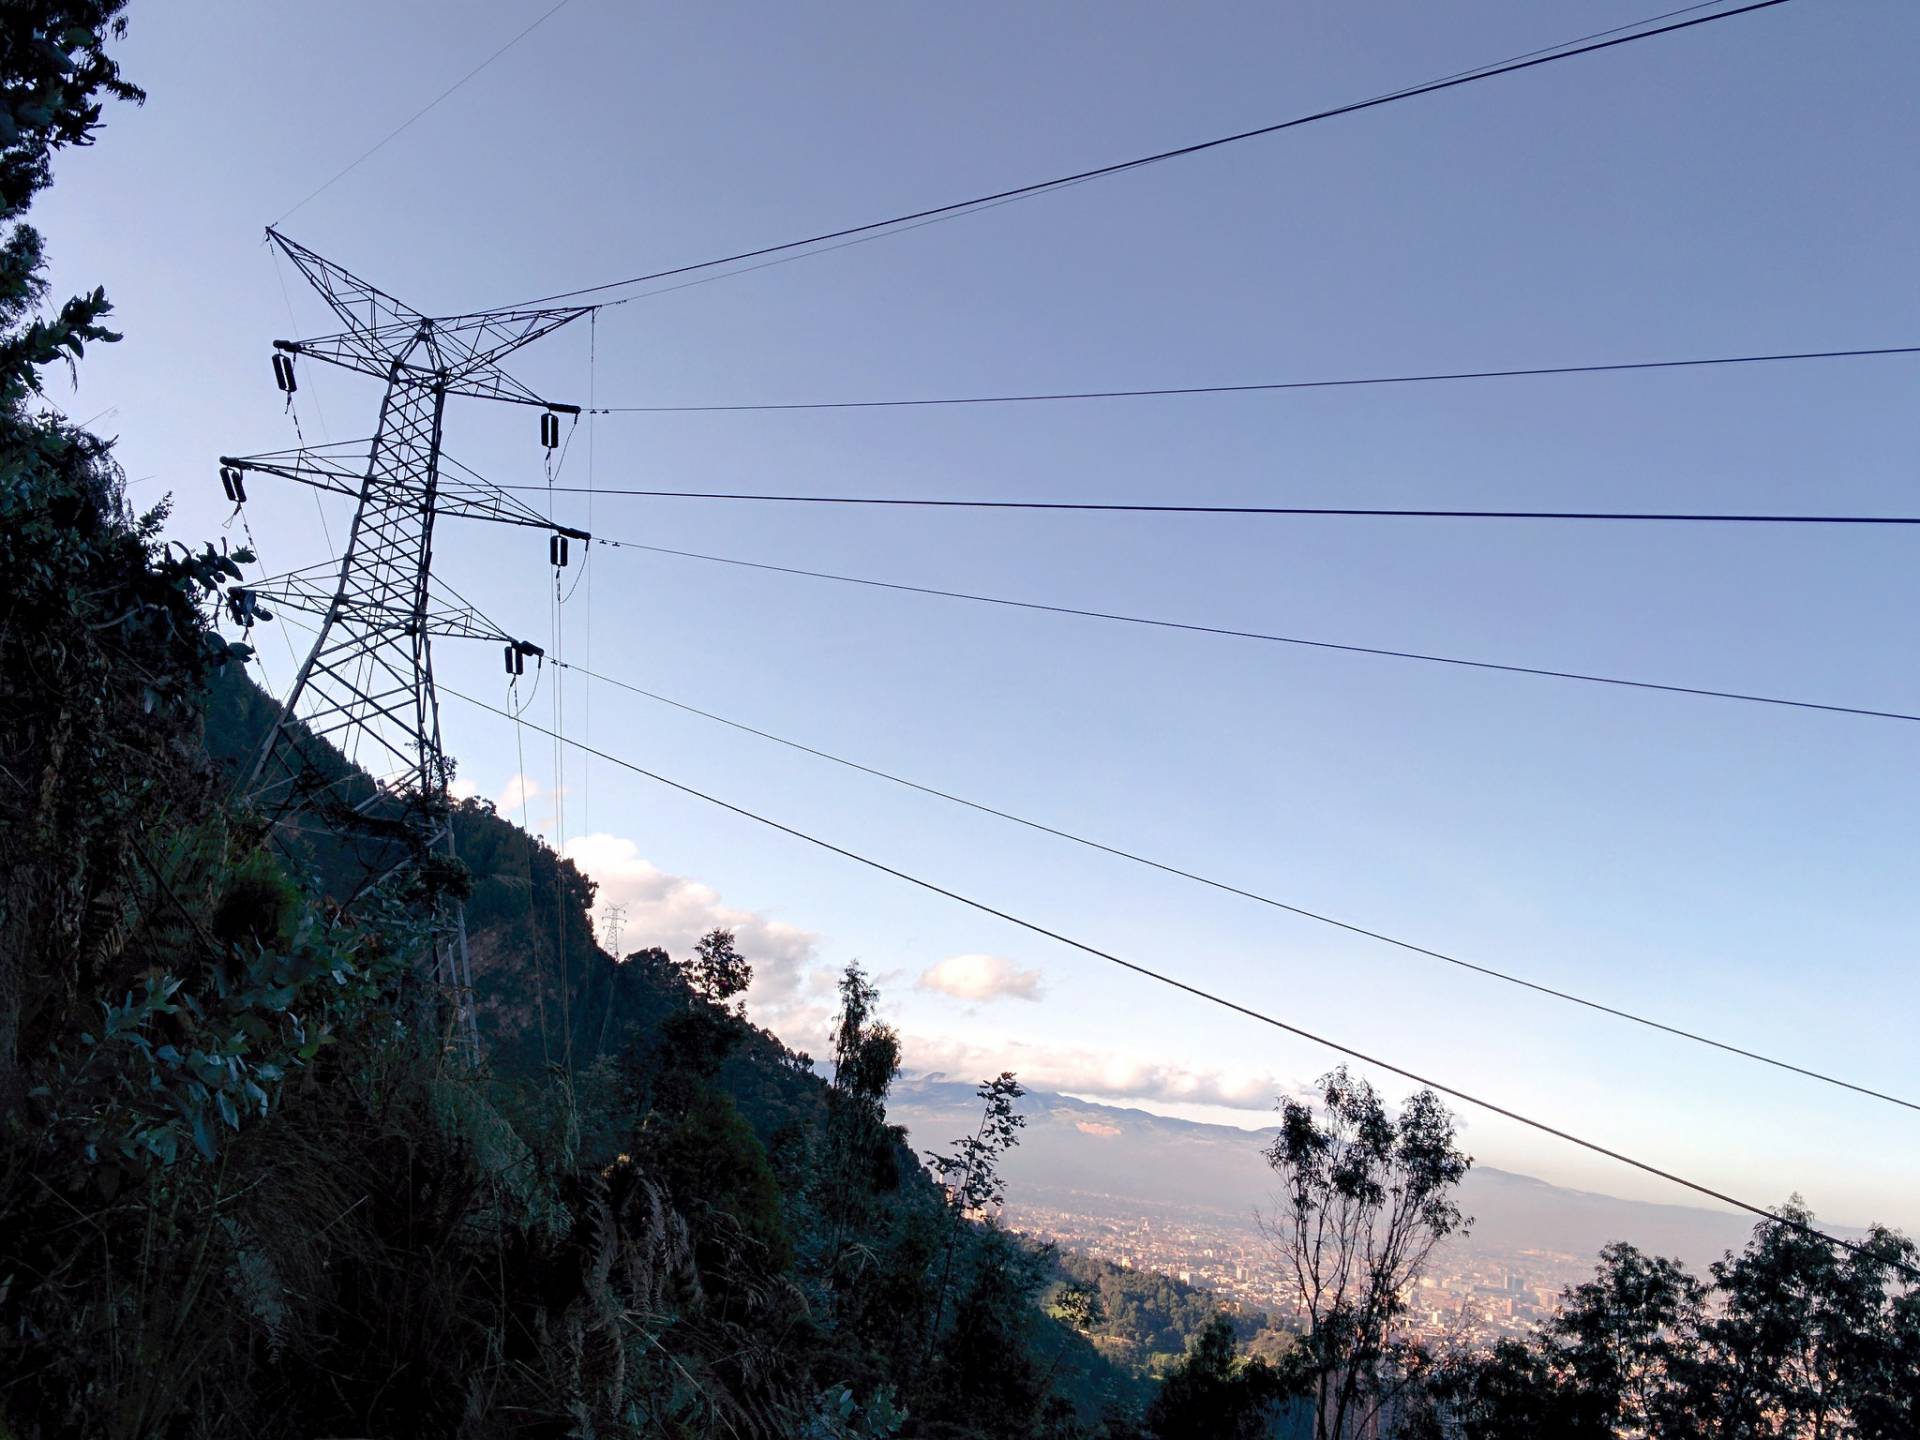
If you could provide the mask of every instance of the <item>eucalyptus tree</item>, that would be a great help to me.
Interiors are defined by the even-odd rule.
[[[1398,1336],[1407,1297],[1440,1241],[1471,1226],[1454,1197],[1472,1162],[1456,1145],[1456,1120],[1432,1090],[1422,1090],[1391,1115],[1377,1091],[1342,1066],[1316,1083],[1321,1112],[1294,1099],[1282,1102],[1280,1131],[1265,1155],[1281,1184],[1277,1210],[1264,1224],[1298,1286],[1306,1333],[1294,1359],[1298,1381],[1314,1395],[1316,1440],[1335,1440],[1366,1433],[1420,1359]]]

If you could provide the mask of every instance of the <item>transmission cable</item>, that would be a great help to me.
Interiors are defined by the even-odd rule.
[[[1335,1040],[1065,934],[654,772],[606,751],[595,750],[596,758],[666,787],[1098,959],[1447,1096],[1830,1245],[1893,1267],[1920,1281],[1920,1270],[1854,1241],[1850,1241],[1628,1155]],[[508,712],[444,686],[441,691],[502,718],[512,719]],[[579,742],[556,734],[557,742],[583,749]]]
[[[929,796],[1173,876],[1376,941],[1690,1041],[1919,1112],[1919,1103],[1534,981],[1299,906],[922,783],[747,724],[569,662],[555,662],[588,678],[695,716]]]
[[[546,1005],[546,967],[539,966],[538,949],[539,918],[535,913],[534,851],[535,841],[530,819],[527,770],[525,762],[523,714],[534,698],[531,694],[523,700],[518,694],[518,675],[508,679],[508,707],[514,726],[516,753],[516,787],[519,792],[527,890],[528,934],[535,967],[537,1011],[542,1047],[543,1069],[551,1070],[552,1061]],[[539,675],[536,671],[535,689],[539,688]]]
[[[1920,526],[1920,515],[1867,514],[1488,510],[1420,508],[1322,507],[1119,502],[1013,500],[669,490],[632,488],[501,485],[506,491],[551,489],[556,493],[587,493],[628,497],[847,506],[1029,511],[1341,518],[1372,518],[1866,526]]]
[[[977,215],[1028,198],[1025,194],[1018,193],[951,213],[941,213],[888,230],[879,230],[809,249],[779,254],[752,264],[688,279],[625,296],[611,304],[622,304],[688,289],[907,234],[915,230],[967,216]],[[1695,4],[1589,34],[1451,74],[1440,79],[1455,79],[1590,41],[1717,5],[1722,0],[1702,0]],[[1089,176],[1052,187],[1047,193],[1056,193],[1100,177]],[[1378,98],[1399,97],[1410,86]]]
[[[594,543],[709,563],[885,590],[1170,630],[1443,665],[1717,699],[1772,705],[1804,710],[1919,723],[1920,713],[1829,703],[1427,653],[1338,642],[1022,600],[784,566],[642,543],[596,537]]]
[[[1784,0],[1755,0],[1739,7],[1650,29],[1553,50],[1454,75],[1244,131],[958,201],[711,259],[517,302],[511,309],[543,305],[803,248],[936,217],[956,214],[994,203],[1040,194],[1069,185],[1109,176],[1392,103],[1728,19],[1788,3]]]
[[[572,1],[558,0],[553,5],[488,56],[385,135],[373,145],[310,192],[271,224],[277,226],[355,169],[460,89]]]
[[[1920,354],[1920,345],[1643,361],[1324,379],[1144,388],[827,401],[611,406],[590,410],[596,414],[688,414],[984,406],[1027,403],[1251,393],[1607,373]]]

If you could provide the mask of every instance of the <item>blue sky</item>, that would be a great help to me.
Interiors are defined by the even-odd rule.
[[[1026,615],[604,550],[565,614],[567,654],[690,703],[1251,888],[1899,1093],[1918,1093],[1914,727]],[[1801,0],[1755,16],[1371,112],[622,307],[528,351],[517,373],[558,398],[635,405],[1144,386],[1916,343],[1916,10],[1889,0]],[[286,231],[430,312],[473,309],[791,238],[1288,117],[1641,17],[1629,4],[645,7],[575,0],[499,62],[285,222]],[[1916,363],[1878,360],[1472,384],[953,410],[606,417],[580,430],[564,478],[603,485],[1287,504],[1913,511]],[[1913,711],[1914,537],[1883,531],[861,511],[602,498],[595,532],[811,568],[1354,642]],[[1770,1072],[946,807],[580,681],[565,692],[566,728],[639,763],[1667,1167],[1765,1202],[1797,1190],[1830,1218],[1920,1224],[1913,1113]],[[539,13],[541,4],[135,5],[121,55],[152,98],[67,159],[40,211],[61,288],[107,285],[129,338],[88,359],[68,409],[117,435],[138,498],[176,495],[172,534],[201,539],[226,521],[211,457],[293,444],[267,369],[268,341],[324,322],[290,271],[291,320],[261,228]],[[565,832],[622,871],[636,914],[666,930],[732,914],[768,951],[766,1011],[804,1036],[821,999],[816,976],[856,957],[888,979],[888,1003],[923,1061],[1070,1081],[1102,1068],[1146,1104],[1248,1097],[1312,1078],[1333,1057],[613,770],[568,761]],[[543,539],[447,522],[443,573],[512,631],[548,636]],[[1616,1194],[1680,1194],[1492,1118],[1469,1114],[1468,1144],[1486,1162]],[[449,451],[507,484],[542,479],[533,416],[467,402],[450,413]],[[256,480],[249,517],[273,571],[328,554],[312,498]],[[510,726],[448,699],[448,743],[480,792],[502,795],[520,767]],[[370,433],[377,387],[305,365],[299,402],[309,439]],[[1039,999],[964,1000],[914,983],[956,954],[1040,971]],[[440,646],[442,680],[498,703],[498,654]],[[269,680],[290,675],[286,640],[262,636]],[[525,766],[545,792],[555,780],[544,742]]]

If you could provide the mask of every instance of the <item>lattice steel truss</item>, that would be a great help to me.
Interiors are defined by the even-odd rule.
[[[358,501],[349,536],[330,586],[311,568],[238,593],[237,616],[262,601],[319,615],[318,634],[243,785],[242,794],[270,824],[276,843],[291,848],[302,834],[327,833],[358,859],[359,873],[340,898],[347,907],[409,867],[453,852],[448,761],[443,751],[430,644],[435,635],[516,643],[457,597],[450,600],[432,576],[435,521],[445,514],[546,529],[582,538],[477,477],[443,474],[443,423],[448,396],[490,399],[578,414],[578,407],[548,402],[498,366],[507,354],[590,312],[592,307],[521,309],[431,318],[270,228],[268,238],[297,266],[346,327],[338,333],[303,342],[274,341],[275,349],[380,378],[387,385],[371,441],[222,459],[224,467],[299,481]],[[434,913],[433,980],[451,1000],[460,1046],[477,1056],[471,976],[461,907],[441,900]],[[329,744],[356,761],[343,768]]]

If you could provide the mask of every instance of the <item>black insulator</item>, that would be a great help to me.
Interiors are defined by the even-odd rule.
[[[272,357],[276,382],[280,390],[288,394],[295,393],[296,387],[292,357],[276,352]]]
[[[540,418],[540,432],[542,445],[548,449],[556,448],[559,442],[559,420],[557,415],[552,412],[544,412]]]
[[[567,536],[555,535],[550,538],[550,563],[556,568],[563,568],[567,566],[569,553]]]
[[[235,623],[247,628],[251,628],[255,615],[255,595],[251,591],[238,587],[228,590],[227,597],[229,611]]]
[[[506,673],[513,677],[524,673],[524,657],[515,645],[509,643],[505,648],[504,656]]]
[[[219,472],[226,498],[237,505],[245,503],[246,497],[241,473],[236,467],[222,466]]]

